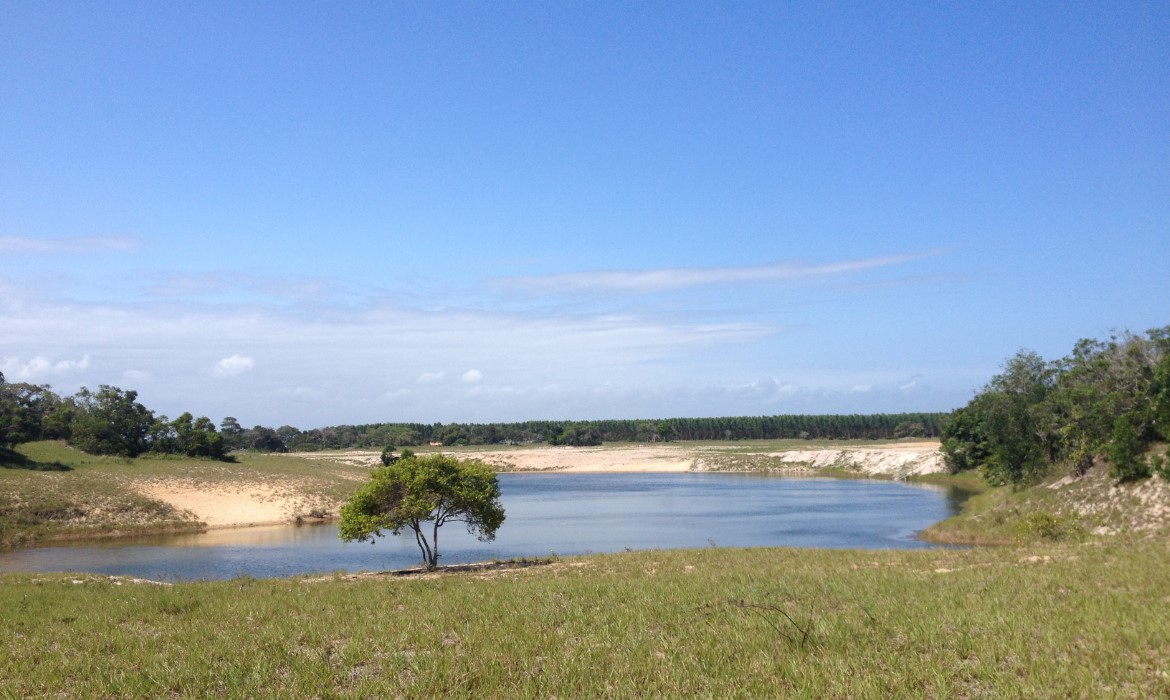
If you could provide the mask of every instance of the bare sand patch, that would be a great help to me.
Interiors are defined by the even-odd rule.
[[[164,502],[204,523],[210,528],[233,527],[286,523],[311,510],[315,499],[298,491],[298,484],[293,482],[277,485],[254,483],[208,484],[168,479],[158,479],[135,484],[136,490],[150,498]]]
[[[943,457],[937,445],[918,443],[900,444],[896,443],[888,446],[868,448],[793,450],[771,453],[770,455],[785,463],[817,469],[832,468],[856,469],[868,474],[903,479],[909,476],[945,472],[946,468]]]
[[[657,445],[633,445],[590,447],[534,447],[468,452],[455,452],[456,456],[480,459],[504,471],[611,472],[674,472],[701,471],[711,468],[711,457],[735,450],[738,454],[773,458],[781,469],[796,471],[814,471],[827,468],[848,469],[871,475],[899,479],[914,475],[944,472],[945,467],[938,443],[929,441],[911,441],[864,447],[854,447],[748,451],[743,451],[750,443],[735,446],[677,443]]]
[[[695,451],[681,446],[651,446],[637,445],[618,447],[540,447],[509,450],[475,452],[472,456],[498,468],[510,471],[610,472],[683,472],[691,470],[694,466],[696,457]]]

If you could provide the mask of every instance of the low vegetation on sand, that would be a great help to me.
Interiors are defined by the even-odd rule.
[[[23,444],[0,455],[0,549],[53,540],[99,538],[163,532],[199,531],[208,525],[197,514],[145,494],[158,484],[180,485],[192,492],[231,494],[246,489],[269,492],[292,504],[290,512],[274,509],[279,520],[293,520],[299,515],[309,516],[316,512],[333,512],[368,474],[368,467],[333,463],[316,463],[286,455],[242,455],[232,462],[178,457],[145,457],[131,458],[87,455],[56,440]]]
[[[642,552],[497,566],[458,573],[373,574],[162,585],[94,575],[11,575],[0,577],[0,633],[6,641],[0,660],[0,697],[731,697],[885,698],[890,697],[1166,697],[1170,692],[1170,617],[1164,613],[1170,582],[1166,542],[1104,543],[957,550],[855,551],[771,549]]]

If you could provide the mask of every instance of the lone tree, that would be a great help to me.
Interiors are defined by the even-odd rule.
[[[462,462],[450,456],[432,454],[424,456],[404,456],[392,464],[373,470],[371,481],[359,488],[342,507],[339,534],[344,541],[372,541],[386,530],[397,536],[406,528],[413,532],[427,568],[433,570],[438,566],[438,529],[446,523],[458,521],[466,524],[468,532],[485,542],[493,540],[505,517],[501,503],[498,480],[491,466],[479,461]]]

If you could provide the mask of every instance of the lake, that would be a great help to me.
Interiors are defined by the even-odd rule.
[[[493,543],[480,543],[458,522],[439,529],[440,564],[448,564],[523,557],[537,557],[669,548],[779,546],[830,548],[914,548],[932,546],[915,539],[921,529],[957,513],[966,494],[956,489],[882,481],[802,478],[726,473],[548,473],[499,475],[506,520]],[[311,526],[272,526],[46,547],[0,553],[0,572],[70,571],[125,575],[167,581],[233,578],[239,576],[280,577],[312,573],[375,571],[416,566],[422,561],[412,534],[382,537],[374,544],[340,542],[335,524]]]

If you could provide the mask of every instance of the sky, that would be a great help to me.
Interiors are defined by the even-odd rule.
[[[0,0],[0,368],[7,380],[47,384],[62,395],[104,384],[135,390],[148,409],[173,417],[185,411],[252,425],[315,427],[338,424],[940,411],[962,407],[1020,348],[1058,359],[1079,339],[1170,325],[1170,6],[1159,2],[978,3],[690,2],[51,2]]]

